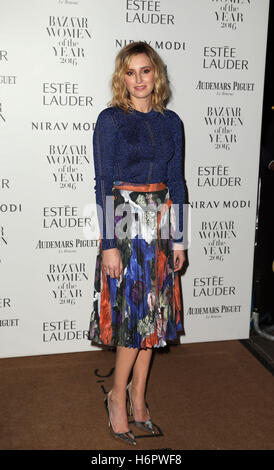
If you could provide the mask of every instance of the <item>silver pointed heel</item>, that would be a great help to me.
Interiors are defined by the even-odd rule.
[[[150,418],[148,420],[144,421],[136,421],[134,415],[134,411],[131,394],[130,389],[131,385],[131,381],[127,386],[127,395],[129,402],[130,407],[129,408],[129,415],[134,417],[133,418],[136,426],[137,427],[143,430],[152,434],[155,434],[155,430],[152,422]],[[146,410],[147,408],[147,412],[149,415],[149,410],[147,405]]]
[[[136,442],[135,437],[132,431],[130,431],[123,433],[118,433],[114,431],[110,416],[109,405],[109,393],[105,395],[104,401],[108,416],[108,424],[110,428],[111,426],[112,435],[113,433],[114,437],[122,440],[127,443],[132,445],[136,445]]]

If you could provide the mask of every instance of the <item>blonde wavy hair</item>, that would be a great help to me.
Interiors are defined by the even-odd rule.
[[[116,56],[115,63],[115,69],[112,78],[111,84],[113,96],[108,106],[118,106],[127,112],[132,111],[134,107],[132,102],[124,80],[124,76],[129,67],[130,62],[132,57],[143,52],[149,57],[154,69],[154,88],[152,94],[152,108],[156,111],[163,113],[163,111],[166,107],[165,105],[170,95],[168,80],[164,63],[156,51],[151,46],[144,42],[139,41],[137,42],[133,42],[123,47]]]

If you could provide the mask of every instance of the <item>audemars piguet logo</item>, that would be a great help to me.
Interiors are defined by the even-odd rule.
[[[14,75],[0,75],[0,85],[12,85],[16,84],[16,79],[18,78]],[[0,63],[8,62],[8,51],[6,50],[0,50]]]
[[[12,299],[9,297],[0,297],[0,314],[5,314],[5,315],[9,314],[12,310]],[[7,327],[15,327],[19,326],[19,319],[17,318],[13,318],[7,317],[9,318],[1,318],[0,321],[0,328]]]
[[[244,82],[235,80],[231,81],[205,81],[199,80],[195,88],[196,90],[200,90],[203,92],[208,91],[213,92],[217,95],[228,95],[232,96],[236,93],[248,92],[249,93],[255,90],[255,82]]]
[[[53,249],[57,249],[59,254],[70,253],[75,253],[79,249],[84,248],[88,248],[97,247],[99,243],[99,239],[91,240],[75,238],[76,239],[63,240],[65,239],[59,240],[54,239],[52,240],[39,240],[34,248],[38,250]]]
[[[242,24],[245,20],[246,8],[250,6],[252,0],[210,0],[211,4],[213,7],[214,15],[217,22],[221,28],[231,30],[236,30],[238,26]]]
[[[240,313],[241,311],[242,306],[241,305],[219,304],[221,305],[217,305],[198,307],[189,307],[187,311],[187,315],[190,316],[197,316],[195,315],[203,316],[203,318],[207,319],[211,319],[224,318],[222,317],[227,316],[230,314]]]
[[[85,47],[84,49],[85,40],[91,40],[91,34],[88,23],[88,17],[83,17],[55,16],[51,16],[49,16],[48,25],[46,28],[47,33],[50,38],[54,40],[54,43],[52,47],[54,54],[60,63],[65,64],[70,64],[74,66],[78,65],[79,61],[85,58]]]
[[[16,83],[17,76],[11,75],[0,75],[0,85],[15,85]]]

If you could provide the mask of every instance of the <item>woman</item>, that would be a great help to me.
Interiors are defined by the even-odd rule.
[[[128,429],[127,404],[129,404],[136,426],[150,433],[155,433],[145,398],[146,382],[153,348],[166,346],[167,341],[175,339],[177,331],[184,332],[180,317],[182,310],[178,273],[185,260],[182,230],[183,226],[183,205],[185,201],[185,186],[182,174],[182,131],[179,115],[163,106],[169,95],[165,66],[154,49],[144,42],[135,42],[126,46],[118,53],[112,81],[113,98],[109,107],[102,110],[97,119],[93,140],[97,211],[100,225],[100,243],[97,254],[94,287],[93,308],[90,321],[89,338],[95,342],[117,348],[113,387],[104,399],[113,435],[135,446],[135,435]],[[127,385],[131,371],[133,372],[131,382]],[[114,218],[111,211],[114,205]],[[175,205],[179,209],[176,214]]]

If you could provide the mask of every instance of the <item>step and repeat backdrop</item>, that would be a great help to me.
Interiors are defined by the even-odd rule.
[[[251,307],[251,296],[263,93],[269,0],[23,0],[1,0],[0,31],[0,259],[0,357],[9,357],[97,350],[87,339],[87,335],[92,304],[95,263],[99,237],[95,201],[92,144],[93,131],[98,114],[108,103],[111,97],[110,83],[116,55],[120,49],[131,41],[142,40],[152,45],[161,56],[167,68],[172,94],[168,107],[177,112],[183,121],[185,138],[184,165],[189,201],[188,224],[188,269],[181,278],[184,306],[185,335],[180,342],[185,343],[248,338],[249,334]]]

